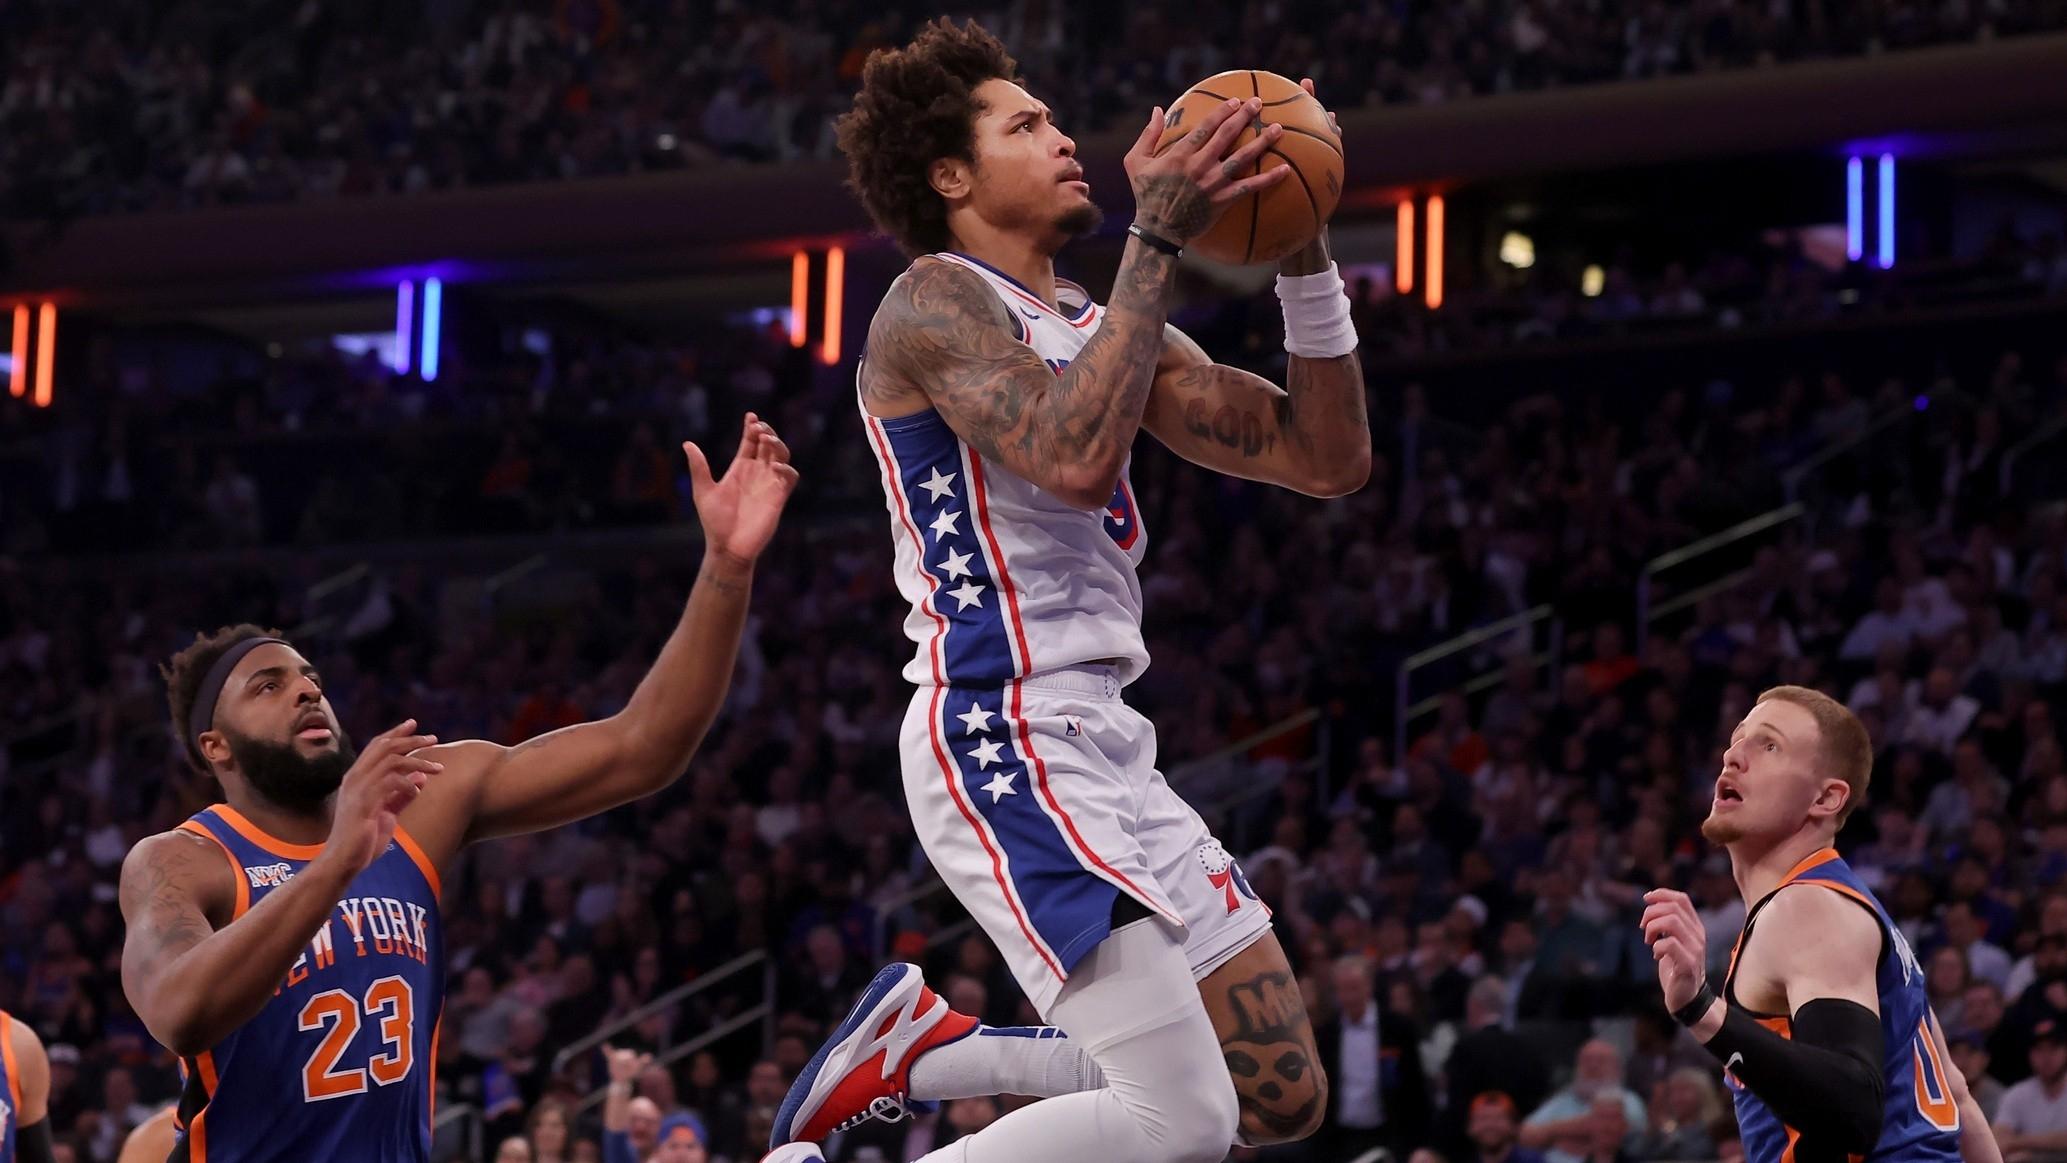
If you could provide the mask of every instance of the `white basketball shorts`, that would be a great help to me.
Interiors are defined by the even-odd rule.
[[[903,723],[901,752],[905,789],[917,836],[938,873],[999,949],[1026,994],[1044,1016],[1073,967],[1105,938],[1117,894],[1123,892],[1182,931],[1194,979],[1203,978],[1269,930],[1269,912],[1195,810],[1174,792],[1157,769],[1154,726],[1121,700],[1118,680],[1108,668],[1080,667],[1038,675],[996,689],[925,685],[917,690]]]

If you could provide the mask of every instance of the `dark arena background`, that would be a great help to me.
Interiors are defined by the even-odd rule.
[[[1376,1006],[1376,1061],[1325,1063],[1334,1080],[1376,1079],[1379,1113],[1234,1160],[1639,1163],[1743,1157],[1721,1069],[1666,1013],[1637,917],[1652,886],[1691,893],[1719,976],[1746,913],[1725,856],[1700,838],[1723,748],[1758,691],[1780,682],[1823,689],[1863,718],[1877,751],[1871,793],[1838,842],[1916,952],[1955,1063],[1991,1120],[2067,1009],[2067,5],[2055,0],[1005,1],[977,10],[1075,141],[1106,225],[1058,256],[1058,271],[1105,297],[1133,210],[1120,160],[1149,110],[1227,67],[1309,77],[1341,121],[1347,177],[1330,233],[1360,339],[1375,457],[1364,488],[1326,502],[1206,473],[1141,440],[1131,474],[1151,546],[1141,572],[1152,666],[1126,697],[1157,724],[1167,778],[1210,822],[1266,904],[1322,1038]],[[129,847],[221,798],[168,725],[160,661],[221,624],[280,626],[311,659],[355,740],[413,716],[442,738],[515,742],[621,710],[678,617],[703,551],[679,443],[729,458],[743,411],[781,430],[802,480],[763,559],[729,700],[687,771],[662,792],[575,825],[472,847],[441,878],[448,994],[435,1053],[435,1160],[601,1160],[609,1046],[655,1055],[633,1084],[644,1117],[694,1116],[652,1160],[759,1160],[784,1092],[881,963],[912,960],[956,1007],[1003,1026],[1040,1020],[915,843],[897,760],[909,657],[878,472],[856,411],[855,368],[875,305],[906,263],[848,193],[832,130],[872,49],[900,44],[938,10],[854,0],[0,0],[0,907],[0,1005],[47,1047],[56,1158],[107,1163],[182,1082],[124,993],[117,875]],[[1171,318],[1218,360],[1280,379],[1286,360],[1271,270],[1184,260]],[[835,1138],[828,1159],[902,1163],[981,1129],[1028,1099],[974,1098]],[[1995,1127],[2011,1163],[2067,1159],[2058,1069],[2036,1104],[2058,1122]]]

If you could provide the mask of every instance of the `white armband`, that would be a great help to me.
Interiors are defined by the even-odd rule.
[[[1353,353],[1357,347],[1357,339],[1344,284],[1337,267],[1332,261],[1325,271],[1303,276],[1277,275],[1276,288],[1284,313],[1285,348],[1290,354],[1311,358],[1333,358]]]

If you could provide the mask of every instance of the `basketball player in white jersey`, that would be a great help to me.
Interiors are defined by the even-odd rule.
[[[1146,665],[1137,570],[1147,543],[1126,469],[1138,430],[1212,470],[1329,497],[1355,491],[1367,478],[1371,444],[1348,304],[1323,239],[1287,262],[1280,281],[1291,356],[1286,388],[1214,363],[1165,321],[1178,252],[1236,199],[1286,179],[1281,167],[1243,178],[1281,131],[1230,150],[1260,103],[1230,101],[1169,149],[1152,154],[1166,123],[1157,109],[1125,160],[1137,208],[1108,306],[1055,277],[1051,256],[1100,222],[1069,138],[1020,84],[1005,49],[977,25],[930,24],[910,46],[871,57],[854,108],[838,125],[856,188],[877,223],[916,258],[875,314],[859,373],[860,405],[886,490],[908,631],[919,647],[905,675],[918,686],[903,727],[903,776],[916,831],[934,866],[1008,960],[1016,979],[1050,1026],[996,1029],[949,1010],[908,964],[885,968],[798,1080],[776,1118],[771,1160],[820,1159],[817,1140],[873,1115],[896,1117],[910,1103],[1001,1092],[1046,1098],[928,1156],[929,1163],[1218,1161],[1233,1142],[1280,1143],[1309,1135],[1326,1109],[1326,1086],[1297,984],[1260,903],[1227,853],[1157,771],[1153,727],[1120,698]]]

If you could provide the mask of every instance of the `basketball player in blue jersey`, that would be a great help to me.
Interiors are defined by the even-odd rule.
[[[1290,356],[1285,387],[1212,361],[1167,322],[1179,252],[1240,198],[1287,179],[1283,166],[1249,172],[1283,132],[1275,125],[1235,148],[1262,102],[1230,99],[1158,153],[1166,119],[1155,110],[1124,160],[1136,207],[1108,305],[1055,276],[1055,252],[1100,222],[1071,139],[1021,84],[1004,46],[977,25],[937,21],[906,47],[871,56],[853,108],[837,125],[854,186],[876,223],[915,258],[875,312],[858,372],[857,403],[881,472],[914,659],[900,756],[914,829],[935,868],[992,940],[1048,1026],[993,1030],[949,1009],[909,964],[885,968],[799,1077],[775,1119],[772,1160],[817,1160],[820,1139],[859,1120],[902,1112],[908,1102],[1007,1093],[1045,1097],[924,1158],[927,1163],[1176,1163],[1222,1159],[1232,1142],[1281,1143],[1309,1135],[1326,1110],[1325,1081],[1299,988],[1262,905],[1211,830],[1157,772],[1154,728],[1120,694],[1147,665],[1137,573],[1147,542],[1126,468],[1141,431],[1205,468],[1326,498],[1360,488],[1372,456],[1350,307],[1323,236],[1284,263],[1278,280]]]
[[[1835,835],[1865,795],[1874,753],[1866,729],[1841,703],[1811,689],[1782,685],[1765,691],[1731,736],[1702,834],[1727,851],[1748,912],[1719,991],[1708,982],[1705,933],[1686,894],[1662,889],[1648,893],[1641,925],[1656,959],[1666,1006],[1725,1067],[1748,1163],[2002,1163],[1996,1142],[1952,1059],[1925,991],[1924,976],[1900,929],[1833,847]]]
[[[49,1090],[49,1066],[45,1048],[32,1029],[0,1010],[0,1163],[53,1163],[54,1148],[47,1113]]]
[[[469,842],[554,827],[654,793],[678,777],[721,707],[734,665],[755,566],[797,478],[774,430],[749,413],[737,458],[718,480],[695,445],[685,445],[706,552],[682,619],[624,709],[608,719],[569,727],[509,748],[478,740],[442,744],[408,720],[356,750],[342,732],[317,672],[291,644],[249,625],[201,638],[166,667],[174,723],[193,764],[218,779],[225,799],[174,830],[141,841],[123,864],[120,901],[128,927],[121,966],[125,992],[155,1037],[181,1057],[185,1076],[173,1159],[182,1163],[423,1163],[429,1158],[434,1066],[445,975],[438,904],[441,869]]]

